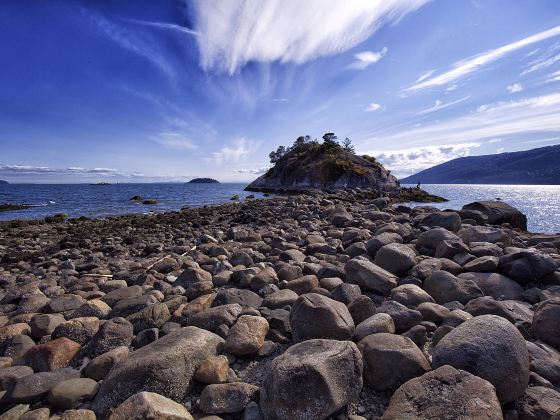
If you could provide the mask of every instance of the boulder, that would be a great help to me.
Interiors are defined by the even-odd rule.
[[[99,331],[99,319],[92,317],[83,317],[81,318],[75,318],[61,323],[56,327],[51,336],[54,339],[65,337],[70,339],[82,345],[90,341],[94,335]]]
[[[446,241],[460,241],[460,238],[455,234],[443,228],[434,228],[427,231],[423,232],[418,236],[417,243],[418,249],[423,248],[435,252],[435,250],[441,242]]]
[[[443,419],[466,420],[474,419],[503,420],[502,411],[493,385],[487,381],[465,371],[456,369],[451,366],[442,366],[419,377],[411,379],[395,391],[382,418],[384,420],[419,419]]]
[[[415,265],[416,261],[416,254],[412,248],[404,244],[394,243],[385,245],[378,250],[375,256],[375,260],[374,261],[376,265],[389,272],[398,276],[404,275],[407,271]]]
[[[487,217],[487,223],[495,225],[500,225],[507,222],[511,227],[521,229],[527,231],[527,217],[517,209],[501,201],[478,201],[463,206],[462,210],[478,211]]]
[[[359,341],[368,336],[372,334],[382,333],[386,333],[395,334],[395,325],[393,320],[389,314],[383,313],[379,313],[371,316],[360,323],[356,328],[354,336],[355,340]]]
[[[405,284],[394,288],[391,292],[391,299],[400,303],[408,307],[416,307],[422,303],[430,302],[434,302],[433,298],[426,292],[418,286],[413,284]]]
[[[203,361],[210,356],[215,356],[223,344],[224,340],[211,332],[194,327],[186,327],[175,330],[154,342],[137,350],[112,368],[102,383],[92,406],[98,416],[105,416],[110,408],[116,406],[133,394],[142,391],[155,392],[164,396],[180,401],[187,395],[191,381],[195,372]]]
[[[445,335],[433,349],[432,365],[436,368],[445,365],[450,365],[458,369],[463,369],[480,377],[487,380],[495,386],[498,398],[501,403],[511,402],[524,393],[529,381],[529,354],[523,337],[513,325],[502,317],[491,315],[483,315],[469,319]]]
[[[554,419],[560,416],[560,392],[550,388],[542,386],[533,386],[527,388],[523,400],[522,406],[520,410],[520,418],[524,420]]]
[[[449,211],[443,212],[438,211],[430,213],[423,217],[418,221],[418,226],[424,226],[432,228],[437,227],[443,228],[452,232],[458,232],[461,228],[461,219],[458,213]]]
[[[394,389],[410,379],[422,375],[431,369],[429,362],[413,341],[406,337],[398,335],[386,333],[380,333],[367,336],[358,343],[358,348],[362,354],[364,366],[364,376],[371,387],[377,391],[385,391]]]
[[[511,244],[511,239],[506,230],[485,226],[472,226],[461,229],[457,234],[457,235],[462,241],[468,245],[474,242],[503,243],[502,244],[508,246]]]
[[[358,399],[362,386],[362,357],[356,345],[349,341],[314,339],[297,344],[291,347],[282,354],[273,360],[263,384],[260,397],[260,404],[265,418],[272,420],[296,420],[323,419],[334,413],[351,402]]]
[[[530,365],[531,371],[536,373],[556,386],[560,386],[560,352],[549,346],[541,342],[532,342],[528,341],[526,342],[530,357]]]
[[[237,413],[243,411],[250,402],[258,399],[259,393],[259,387],[246,383],[238,382],[223,384],[215,384],[207,385],[203,390],[200,396],[199,408],[205,413],[214,414],[222,414]]]
[[[98,356],[89,362],[84,369],[84,373],[86,377],[93,379],[97,381],[104,379],[113,366],[118,362],[128,357],[129,353],[128,347],[120,346]]]
[[[129,420],[152,419],[193,420],[193,418],[186,408],[172,400],[156,393],[143,391],[129,397],[111,413],[109,420]]]
[[[464,280],[471,280],[481,289],[484,295],[493,297],[495,299],[500,299],[505,300],[509,299],[516,300],[521,300],[523,289],[519,284],[510,278],[497,273],[487,273],[471,272],[469,273],[460,273],[457,277]]]
[[[132,341],[133,335],[133,327],[131,323],[125,319],[120,317],[116,317],[103,323],[97,332],[87,345],[83,348],[83,353],[89,357],[94,358],[115,348],[122,346],[128,347]]]
[[[221,355],[219,356],[211,356],[204,360],[195,372],[194,379],[198,382],[209,384],[223,383],[227,381],[229,365],[228,360],[226,356]]]
[[[554,272],[559,267],[554,259],[550,256],[534,249],[528,249],[526,250],[520,250],[500,257],[499,268],[502,273],[521,284],[525,284],[534,282]]]
[[[436,271],[424,281],[423,287],[426,292],[434,299],[436,303],[443,304],[454,301],[458,301],[464,304],[472,299],[483,296],[483,293],[474,281],[457,277],[452,274],[445,271]]]
[[[296,341],[301,341],[316,338],[328,338],[342,340],[347,340],[352,338],[355,326],[352,318],[346,306],[342,303],[321,295],[314,293],[309,293],[299,297],[294,304],[290,312],[290,323],[293,336]]]
[[[98,389],[98,385],[96,381],[88,378],[73,378],[56,384],[49,392],[48,399],[50,404],[54,407],[61,409],[69,409],[74,408],[79,404],[93,399]]]
[[[232,326],[242,312],[242,306],[236,303],[234,304],[229,304],[206,309],[202,311],[192,315],[188,319],[188,325],[197,327],[212,331],[216,331],[219,326],[222,325]]]
[[[80,371],[69,368],[63,368],[48,372],[41,372],[25,376],[17,379],[12,387],[8,391],[2,400],[0,400],[0,404],[18,404],[16,403],[31,404],[40,401],[46,397],[51,388],[60,382],[70,379],[80,377]]]
[[[237,356],[242,356],[256,353],[263,345],[267,334],[269,330],[269,325],[266,319],[260,316],[242,315],[229,331],[225,344],[224,349],[228,352]]]
[[[33,347],[20,359],[19,364],[29,366],[36,372],[45,372],[67,367],[73,359],[77,356],[81,349],[81,345],[67,338],[63,337],[48,342],[44,344],[40,344]]]
[[[283,308],[286,306],[291,306],[299,297],[297,293],[289,289],[283,289],[272,293],[266,296],[262,302],[262,306],[272,309],[276,309]]]
[[[393,274],[387,271],[368,260],[362,257],[357,257],[347,262],[345,268],[346,280],[350,283],[358,284],[363,289],[383,295],[388,295],[393,288],[397,286],[398,278]]]
[[[419,311],[408,308],[396,301],[385,301],[376,309],[377,313],[385,313],[390,315],[394,322],[396,332],[400,334],[408,330],[422,321],[422,316]]]
[[[535,310],[531,331],[535,337],[552,346],[560,351],[560,298],[551,298],[540,303]]]

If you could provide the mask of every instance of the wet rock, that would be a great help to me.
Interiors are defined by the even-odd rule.
[[[272,420],[289,419],[297,420],[316,419],[323,419],[358,398],[362,385],[362,358],[358,349],[354,343],[346,341],[316,339],[303,342],[291,347],[273,361],[268,374],[261,389],[260,402],[264,417]]]
[[[431,369],[429,362],[413,341],[408,338],[399,335],[384,333],[380,333],[367,336],[358,343],[358,347],[363,356],[364,368],[364,377],[372,388],[378,391],[384,391],[394,389],[410,379],[422,375]]]
[[[116,408],[111,414],[109,420],[152,419],[194,420],[191,414],[181,405],[170,399],[156,393],[143,391],[129,397]]]
[[[343,340],[351,339],[353,335],[355,326],[351,316],[346,306],[342,303],[318,294],[312,293],[301,295],[294,304],[290,313],[290,323],[294,339],[298,341],[306,340],[314,338],[327,338]]]
[[[388,407],[383,416],[383,420],[398,420],[407,418],[414,419],[458,419],[462,420],[477,419],[499,420],[503,419],[501,408],[493,385],[487,381],[462,370],[455,369],[451,366],[443,366],[419,377],[411,379],[400,387],[392,396]]]
[[[158,393],[162,395],[179,401],[186,396],[193,375],[203,361],[210,356],[215,356],[223,344],[223,339],[213,333],[194,327],[186,327],[174,331],[154,342],[137,350],[112,368],[102,383],[93,404],[93,410],[100,416],[106,415],[108,409],[120,403],[130,396],[142,390]]]
[[[511,401],[522,395],[528,383],[529,377],[529,354],[523,338],[517,329],[509,322],[503,318],[493,315],[481,315],[466,321],[447,334],[433,349],[433,366],[437,368],[444,365],[450,365],[458,369],[463,369],[487,380],[495,386],[499,400],[503,403]]]
[[[201,410],[205,413],[215,414],[226,413],[236,413],[244,410],[247,405],[252,401],[258,399],[259,391],[259,387],[249,384],[241,382],[235,382],[235,383],[207,385],[203,390],[200,396],[200,401],[199,405]]]

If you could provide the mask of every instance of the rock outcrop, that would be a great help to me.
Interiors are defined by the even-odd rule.
[[[378,162],[374,158],[367,156],[359,156],[344,150],[340,147],[310,142],[299,146],[292,149],[277,161],[273,167],[245,188],[249,191],[274,192],[281,192],[302,191],[316,189],[330,189],[362,187],[367,188],[374,188],[380,191],[393,190],[397,188],[397,179]]]

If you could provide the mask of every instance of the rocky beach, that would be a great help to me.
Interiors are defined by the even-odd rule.
[[[481,202],[461,209],[441,211],[427,204],[413,209],[398,203],[410,199],[411,189],[378,199],[376,190],[359,189],[313,192],[150,215],[132,215],[108,218],[3,222],[0,227],[0,410],[2,419],[308,419],[544,419],[560,417],[560,236],[527,233],[525,216],[501,202]]]

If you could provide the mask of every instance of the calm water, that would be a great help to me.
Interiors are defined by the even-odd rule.
[[[494,200],[499,197],[505,202],[517,208],[528,216],[528,230],[534,232],[560,233],[560,186],[502,185],[461,185],[439,184],[423,184],[422,188],[433,194],[447,198],[450,202],[430,204],[441,209],[459,209],[464,205],[479,200]],[[412,206],[421,205],[417,203],[408,203]]]
[[[101,186],[81,184],[63,185],[23,184],[0,185],[0,202],[33,204],[37,207],[18,211],[0,212],[0,220],[21,219],[36,219],[62,212],[72,217],[86,216],[91,217],[135,213],[159,212],[169,210],[178,210],[185,206],[195,207],[210,204],[229,202],[232,195],[237,194],[242,198],[252,193],[242,190],[247,184],[237,183],[222,184],[118,184]],[[448,208],[459,209],[465,204],[478,200],[491,200],[499,198],[519,209],[527,215],[529,230],[536,232],[560,233],[560,186],[463,185],[453,185],[427,184],[422,186],[428,192],[450,199],[448,203],[436,203],[431,205],[444,209]],[[159,202],[155,205],[135,204],[129,200],[133,195],[139,195],[146,199],[154,199]],[[254,193],[258,199],[262,194]],[[410,203],[413,207],[419,203]]]
[[[16,184],[0,185],[0,203],[23,203],[37,206],[29,209],[14,211],[0,212],[0,220],[21,219],[36,219],[62,212],[72,217],[86,216],[91,217],[136,213],[160,212],[171,210],[178,210],[186,206],[195,207],[210,204],[229,202],[232,195],[236,194],[243,198],[250,194],[254,194],[256,198],[261,198],[262,194],[243,191],[247,184],[237,183],[209,184],[114,184],[110,185],[64,184],[53,185],[37,184]],[[129,199],[137,194],[145,199],[154,199],[159,203],[155,205],[136,204]]]

